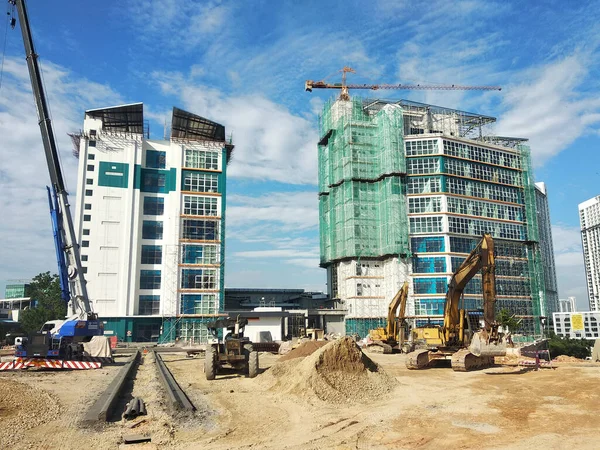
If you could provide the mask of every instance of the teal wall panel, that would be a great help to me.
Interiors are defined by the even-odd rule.
[[[101,186],[123,188],[127,188],[128,186],[129,164],[125,163],[105,162],[99,162],[99,172],[98,185]]]

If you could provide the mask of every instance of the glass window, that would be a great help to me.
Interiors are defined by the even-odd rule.
[[[158,245],[142,245],[141,254],[141,264],[162,264],[162,246]]]
[[[219,313],[219,306],[217,296],[216,294],[181,294],[181,314],[192,314],[213,315]]]
[[[88,255],[81,255],[81,261],[88,261]]]
[[[442,217],[438,216],[428,216],[426,217],[410,217],[409,221],[410,223],[410,233],[426,233],[443,232],[443,226]]]
[[[161,285],[161,270],[140,270],[140,289],[160,289]]]
[[[214,290],[218,289],[217,280],[217,269],[198,268],[200,269],[182,269],[181,284],[181,288],[194,289],[203,289]]]
[[[93,185],[93,179],[86,179],[86,185]]]
[[[157,221],[143,220],[142,239],[163,239],[163,221]]]
[[[214,151],[191,149],[187,148],[189,149],[185,149],[185,167],[218,170],[218,164],[220,152]]]
[[[96,140],[90,140],[88,145],[90,146],[88,147],[96,147]]]
[[[92,209],[92,205],[90,204],[84,204],[84,209],[86,210],[90,210]]]
[[[94,171],[95,169],[94,165],[90,165],[92,164],[88,165],[87,166],[87,170],[90,171]]]
[[[444,257],[418,257],[413,259],[413,273],[441,273],[446,272],[446,263]]]
[[[215,245],[200,244],[196,245],[190,244],[184,244],[182,248],[182,259],[181,263],[186,264],[219,264],[219,247]]]
[[[160,314],[160,295],[139,295],[139,315],[156,315]]]
[[[90,234],[90,230],[88,229],[83,229],[83,235],[86,236],[84,235],[88,235]]]
[[[428,316],[435,315],[444,315],[445,298],[438,298],[436,299],[415,299],[415,314],[418,315]]]
[[[441,197],[409,197],[409,213],[418,213],[441,212]]]
[[[445,294],[448,286],[447,280],[444,276],[443,278],[413,278],[413,290],[415,294],[433,294],[437,293],[441,294]]]
[[[91,160],[95,160],[95,155],[90,153],[88,155],[88,159]]]
[[[85,192],[85,196],[92,196],[93,194],[93,190],[89,189],[91,190],[86,190]]]
[[[146,150],[146,167],[149,168],[164,169],[166,166],[166,151]]]
[[[440,236],[434,237],[427,237],[411,238],[411,248],[413,252],[423,253],[427,253],[444,252],[445,245],[444,244],[444,237]]]
[[[85,247],[89,247],[89,241],[85,240],[83,240],[82,243],[82,245],[80,246]]]
[[[216,174],[191,171],[187,171],[183,170],[183,182],[182,189],[183,191],[200,192],[218,192],[218,175]]]
[[[166,183],[166,175],[164,172],[152,171],[146,171],[143,175],[143,184],[146,189],[155,188],[157,189],[165,187]]]
[[[210,197],[196,196],[184,195],[184,204],[183,213],[187,215],[208,216],[218,216],[217,203],[217,197]]]
[[[164,197],[158,197],[146,196],[145,198],[144,196],[143,213],[145,215],[164,215]]]
[[[84,221],[91,221],[91,215],[84,215],[83,218]]]
[[[206,240],[219,240],[219,222],[215,220],[183,219],[183,228],[182,237],[183,239]]]

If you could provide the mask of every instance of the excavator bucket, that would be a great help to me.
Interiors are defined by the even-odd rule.
[[[485,356],[489,357],[502,356],[506,356],[506,338],[502,335],[495,341],[489,339],[486,333],[478,332],[473,335],[468,350],[474,355],[478,357]]]

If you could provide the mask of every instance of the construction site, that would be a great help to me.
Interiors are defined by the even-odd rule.
[[[546,187],[535,182],[527,138],[494,135],[494,117],[412,101],[350,96],[350,90],[501,90],[496,86],[423,85],[354,85],[346,83],[349,66],[342,69],[342,84],[307,80],[304,90],[333,89],[337,95],[324,104],[317,128],[320,265],[327,274],[327,294],[294,289],[230,289],[227,303],[224,277],[227,168],[235,148],[223,125],[174,106],[162,139],[150,139],[142,103],[86,109],[82,131],[70,133],[80,181],[72,214],[24,0],[10,0],[11,27],[20,25],[51,185],[47,188],[62,298],[68,315],[46,320],[38,331],[12,334],[0,352],[0,445],[4,449],[231,448],[299,449],[490,448],[597,448],[600,374],[600,339],[588,342],[587,359],[551,354],[546,321],[558,308],[558,294]],[[24,284],[9,285],[11,303],[36,308]]]

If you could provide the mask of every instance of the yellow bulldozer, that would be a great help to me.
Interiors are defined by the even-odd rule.
[[[447,290],[444,312],[444,321],[442,326],[428,325],[411,329],[411,341],[417,348],[407,355],[406,366],[410,369],[422,369],[428,367],[437,361],[450,359],[453,371],[466,371],[493,366],[495,356],[504,356],[506,352],[506,341],[508,336],[499,331],[499,325],[495,319],[495,307],[496,297],[494,243],[490,234],[484,234],[482,239],[453,275]],[[466,285],[480,270],[482,275],[483,301],[483,314],[479,311],[469,311],[459,308],[462,294]]]
[[[405,313],[408,294],[409,284],[405,281],[403,285],[399,290],[390,303],[388,310],[387,324],[385,328],[381,327],[375,329],[369,330],[369,338],[367,346],[368,351],[389,354],[400,347],[404,341],[405,327]],[[399,306],[399,313],[396,313]]]

